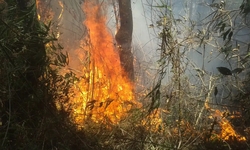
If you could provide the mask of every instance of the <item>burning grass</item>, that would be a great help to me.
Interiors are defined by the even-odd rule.
[[[80,128],[89,129],[87,126],[94,126],[98,127],[108,125],[107,130],[112,132],[113,128],[118,128],[121,132],[122,139],[134,133],[127,131],[129,127],[142,129],[144,133],[139,133],[144,136],[143,141],[131,140],[136,143],[147,142],[151,136],[161,135],[164,140],[179,148],[189,146],[196,142],[197,146],[203,142],[201,139],[209,133],[209,138],[204,141],[213,141],[214,138],[229,141],[233,138],[239,142],[248,140],[243,136],[239,135],[233,128],[229,121],[225,118],[223,118],[222,114],[219,110],[215,110],[209,107],[209,103],[212,98],[211,93],[214,86],[211,79],[208,92],[202,92],[206,97],[197,95],[200,99],[193,103],[190,100],[197,94],[184,88],[190,87],[190,83],[182,78],[183,69],[180,61],[183,57],[184,52],[181,52],[181,48],[173,37],[169,36],[173,31],[163,29],[163,34],[162,38],[166,38],[169,42],[163,43],[162,50],[165,51],[165,48],[175,49],[170,56],[162,52],[161,59],[169,60],[169,64],[173,64],[173,78],[174,80],[171,94],[166,96],[167,106],[171,109],[167,110],[168,114],[163,113],[167,111],[160,104],[148,112],[142,108],[142,104],[135,100],[134,91],[134,83],[131,83],[127,78],[123,76],[123,71],[120,64],[118,53],[114,44],[114,40],[111,34],[107,29],[106,24],[106,17],[101,7],[98,3],[91,1],[86,1],[83,7],[86,17],[84,24],[88,29],[88,35],[82,41],[81,49],[77,50],[79,57],[83,64],[81,76],[79,81],[74,87],[72,97],[67,105],[72,111],[71,115],[73,122],[77,124]],[[216,118],[216,128],[221,129],[218,133],[214,128],[207,130],[205,128],[210,128],[209,121],[209,114]],[[160,96],[165,97],[164,92],[169,93],[169,89],[162,89],[160,80],[156,87],[150,92],[154,93],[159,89],[163,94]],[[150,94],[145,100],[155,102],[156,98],[154,94]],[[198,101],[203,102],[202,98],[206,99],[204,106],[197,103]],[[197,106],[192,113],[189,107],[193,105]],[[130,120],[136,116],[139,117],[129,123],[124,121]],[[165,26],[172,26],[165,22]],[[200,122],[201,119],[205,120],[205,123]],[[203,113],[208,110],[210,113]],[[135,113],[133,112],[141,108]],[[165,64],[160,64],[164,67]]]
[[[198,82],[195,86],[189,80],[189,78],[184,75],[187,65],[183,65],[186,51],[183,50],[183,41],[174,36],[176,31],[173,27],[179,26],[174,21],[172,14],[168,14],[162,18],[161,41],[161,56],[159,74],[159,79],[156,84],[152,89],[142,96],[135,95],[135,87],[136,83],[131,83],[124,74],[120,62],[118,52],[114,44],[114,39],[112,35],[108,30],[106,26],[107,19],[103,10],[104,3],[100,4],[91,0],[85,2],[82,8],[86,15],[85,21],[83,23],[88,29],[84,39],[81,40],[81,48],[75,49],[82,66],[78,77],[73,79],[74,74],[66,73],[63,77],[55,69],[47,74],[51,79],[46,78],[46,86],[50,86],[49,89],[56,95],[49,98],[55,98],[57,109],[53,107],[53,114],[64,114],[53,120],[47,113],[51,111],[43,110],[48,116],[37,119],[38,125],[35,133],[35,141],[24,137],[25,136],[34,137],[30,135],[26,127],[26,122],[17,123],[18,130],[26,134],[22,137],[18,134],[20,141],[24,140],[34,146],[36,142],[41,144],[47,148],[59,148],[66,147],[69,149],[77,148],[96,149],[207,149],[229,149],[227,148],[238,149],[240,144],[244,148],[249,148],[249,138],[237,131],[225,113],[222,113],[220,107],[215,107],[213,102],[217,94],[212,94],[215,86],[222,77],[209,74],[203,70],[195,72]],[[58,1],[58,5],[62,9],[56,18],[53,11],[49,9],[48,13],[40,14],[38,18],[55,17],[55,19],[63,19],[63,13],[66,9],[65,3]],[[169,73],[171,80],[167,87],[162,80],[168,71],[172,73]],[[59,54],[52,60],[66,60],[67,56]],[[37,1],[38,9],[43,10],[45,5]],[[50,101],[48,106],[54,106],[54,101]],[[64,145],[65,141],[68,141],[69,145]],[[48,96],[45,91],[44,98]],[[41,136],[44,131],[46,136]],[[170,8],[166,8],[167,13]],[[82,147],[77,147],[79,143]],[[196,37],[187,37],[190,39]],[[58,65],[59,68],[64,65]],[[30,124],[34,124],[31,120]]]
[[[134,107],[138,107],[138,103],[134,99],[133,91],[134,89],[133,84],[128,80],[126,76],[123,76],[123,71],[121,67],[118,51],[113,43],[113,38],[111,34],[108,30],[106,26],[106,17],[104,13],[101,8],[101,5],[95,2],[91,1],[86,1],[83,7],[84,12],[85,10],[86,18],[84,24],[88,28],[89,32],[89,36],[84,39],[82,43],[87,43],[84,41],[88,41],[87,44],[81,45],[82,49],[77,51],[80,53],[85,53],[86,55],[82,57],[87,59],[86,66],[83,66],[80,81],[76,85],[75,91],[74,89],[75,94],[70,101],[70,105],[73,106],[73,113],[72,117],[75,118],[75,122],[80,125],[84,124],[85,120],[91,120],[97,123],[106,123],[117,124],[126,114],[130,109]]]

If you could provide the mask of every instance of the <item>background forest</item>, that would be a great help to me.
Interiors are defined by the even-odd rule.
[[[153,51],[157,56],[148,61],[142,48],[128,39],[129,45],[124,44],[113,31],[109,31],[108,27],[121,28],[123,19],[129,19],[124,10],[119,12],[119,5],[122,0],[114,1],[64,1],[0,0],[0,127],[0,149],[29,149],[33,150],[40,149],[80,150],[119,149],[151,150],[170,149],[195,150],[218,149],[250,149],[250,129],[249,44],[250,26],[249,22],[250,0],[244,0],[239,2],[227,1],[205,0],[196,4],[205,12],[195,13],[191,2],[181,0],[182,10],[173,7],[179,3],[169,0],[141,1],[146,8],[150,10],[150,20],[147,24],[156,47]],[[81,24],[69,27],[73,30],[61,34],[61,30],[68,26],[63,20],[73,18],[72,24]],[[133,67],[123,72],[121,68],[127,65],[124,60],[132,60]],[[123,51],[124,47],[132,51],[134,57],[121,57],[129,54]],[[110,9],[115,19],[106,19]],[[187,15],[196,14],[193,18]],[[84,32],[79,33],[76,29]],[[118,33],[124,35],[129,33]],[[131,4],[136,2],[131,0]],[[106,23],[110,21],[115,23]]]

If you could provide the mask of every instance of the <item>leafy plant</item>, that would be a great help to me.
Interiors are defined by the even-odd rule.
[[[70,110],[63,109],[65,103],[68,99],[69,90],[72,85],[77,79],[72,71],[65,74],[60,74],[60,67],[65,67],[68,63],[68,54],[62,52],[63,47],[57,42],[57,38],[50,30],[50,23],[47,25],[39,21],[36,16],[36,9],[34,4],[24,10],[19,8],[15,1],[9,1],[8,16],[4,19],[0,19],[0,62],[0,104],[0,120],[1,124],[0,139],[0,149],[74,149],[79,146],[87,149],[92,148],[100,149],[100,146],[94,137],[87,135],[80,131],[70,122],[69,115]],[[87,139],[93,143],[87,143],[84,139]]]

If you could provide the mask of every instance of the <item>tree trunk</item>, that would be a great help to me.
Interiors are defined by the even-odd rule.
[[[115,38],[119,48],[119,52],[121,64],[125,72],[125,76],[126,76],[132,81],[134,81],[134,72],[133,59],[133,55],[131,51],[132,34],[133,30],[133,22],[131,4],[131,0],[118,0],[119,5],[120,23],[120,27],[116,35],[115,34]]]

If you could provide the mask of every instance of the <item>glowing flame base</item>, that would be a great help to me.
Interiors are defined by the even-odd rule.
[[[104,4],[100,5],[94,0],[86,0],[83,9],[86,16],[84,24],[88,29],[88,34],[81,42],[81,49],[75,50],[82,64],[82,67],[80,80],[72,89],[72,95],[69,102],[63,105],[71,111],[72,121],[80,127],[83,127],[87,121],[91,121],[95,123],[116,124],[124,117],[126,117],[126,113],[134,107],[142,107],[139,103],[134,100],[133,90],[134,90],[133,84],[125,77],[120,62],[119,56],[114,44],[114,39],[112,35],[108,30],[106,26],[106,18],[102,8],[100,7],[105,5]],[[246,138],[237,134],[227,119],[222,117],[222,113],[218,110],[213,113],[212,118],[217,117],[221,128],[221,133],[217,136],[224,140],[230,140],[230,138],[235,138],[241,141],[246,141]],[[147,129],[158,133],[160,126],[164,125],[160,117],[160,110],[155,110],[153,115],[151,115],[142,120],[142,125],[148,127]],[[42,11],[44,4],[40,1],[36,1],[39,12],[38,15],[38,19],[48,23],[54,16],[54,12],[50,10],[47,12]],[[61,12],[55,19],[61,20],[64,9],[64,4],[59,0],[58,2],[61,7]],[[211,110],[207,103],[205,104],[205,108]]]
[[[234,139],[240,141],[246,141],[246,138],[245,137],[238,134],[236,132],[233,127],[230,123],[223,115],[219,110],[215,110],[215,111],[214,115],[218,117],[216,118],[220,118],[219,124],[220,124],[221,129],[220,138],[226,140]]]
[[[123,72],[122,68],[121,68],[119,56],[117,51],[115,48],[112,34],[108,30],[106,26],[106,17],[102,11],[101,6],[96,3],[92,1],[86,1],[83,7],[86,15],[86,19],[84,23],[89,31],[89,37],[88,37],[82,41],[82,49],[78,50],[80,58],[83,60],[84,66],[82,70],[82,77],[79,83],[76,85],[74,98],[70,102],[73,107],[74,112],[72,116],[77,124],[81,126],[86,120],[91,120],[97,123],[105,123],[110,122],[114,124],[119,122],[122,117],[125,116],[126,112],[132,108],[135,103],[133,96],[133,85],[126,77],[122,76]]]

